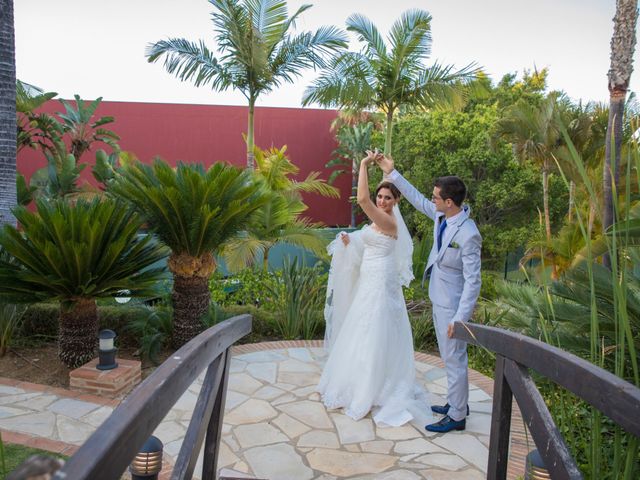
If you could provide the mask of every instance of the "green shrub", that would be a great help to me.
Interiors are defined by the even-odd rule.
[[[433,323],[431,309],[426,309],[421,314],[409,316],[413,337],[414,351],[428,352],[437,351],[437,340]]]
[[[24,307],[19,307],[13,304],[0,304],[0,357],[4,356],[12,342],[14,335],[19,329],[20,324],[24,311]]]
[[[164,303],[153,307],[137,307],[136,314],[129,317],[128,322],[123,329],[123,333],[135,338],[139,347],[140,354],[143,359],[148,359],[155,364],[159,364],[158,355],[163,349],[169,345],[172,337],[173,329],[173,320],[172,309]]]
[[[251,305],[268,308],[272,305],[271,298],[270,287],[276,286],[279,272],[265,272],[261,269],[256,269],[248,268],[238,273],[225,278],[219,273],[214,274],[209,282],[209,286],[211,293],[212,301],[224,307],[231,305]]]
[[[487,272],[483,270],[481,273],[481,286],[480,297],[487,300],[492,300],[497,298],[496,280],[499,279],[498,275],[492,272]]]
[[[274,313],[266,310],[263,308],[259,308],[253,305],[230,305],[224,307],[224,311],[230,318],[237,315],[248,314],[252,315],[252,332],[247,336],[241,339],[238,343],[255,343],[263,341],[275,340],[279,340]]]

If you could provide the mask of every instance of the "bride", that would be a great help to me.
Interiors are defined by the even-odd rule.
[[[367,167],[373,163],[378,154],[367,150],[367,157],[361,161],[357,195],[359,205],[372,223],[361,230],[350,234],[343,233],[328,246],[329,253],[333,255],[327,289],[325,346],[329,355],[317,388],[326,407],[330,409],[343,408],[345,414],[358,421],[371,411],[376,425],[399,426],[415,419],[423,425],[431,419],[430,407],[424,390],[415,384],[415,375],[412,334],[402,290],[412,279],[412,242],[397,205],[401,194],[393,184],[384,181],[376,188],[375,205],[369,195]]]

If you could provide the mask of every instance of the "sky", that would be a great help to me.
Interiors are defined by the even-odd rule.
[[[204,41],[212,50],[216,48],[211,18],[212,6],[204,0],[14,0],[17,78],[48,91],[53,91],[63,98],[72,98],[76,93],[86,100],[102,97],[109,101],[232,105],[246,105],[246,100],[238,91],[215,92],[206,86],[197,88],[176,78],[165,71],[161,61],[150,65],[144,56],[145,48],[149,43],[172,37]],[[298,30],[314,30],[323,24],[343,27],[349,15],[357,12],[369,17],[385,37],[393,22],[406,10],[419,7],[432,15],[432,53],[429,60],[462,67],[474,61],[496,82],[506,73],[517,73],[520,77],[524,69],[549,67],[549,89],[562,90],[574,99],[608,101],[607,79],[615,0],[288,0],[289,12],[293,13],[304,2],[314,6],[302,14],[297,24]],[[309,69],[295,84],[285,84],[277,90],[259,98],[258,106],[299,107],[304,90],[319,73]],[[637,70],[631,78],[631,91],[640,83]],[[637,47],[633,63],[639,71],[640,54]],[[358,51],[360,44],[352,38],[350,48]]]

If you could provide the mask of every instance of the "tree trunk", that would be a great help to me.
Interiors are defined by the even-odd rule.
[[[569,199],[568,222],[572,224],[573,218],[573,211],[575,203],[575,195],[576,187],[575,183],[572,179],[569,184]]]
[[[390,156],[392,151],[392,133],[393,123],[393,110],[389,110],[387,114],[386,121],[386,131],[385,140],[384,153],[386,156]]]
[[[0,226],[5,223],[15,224],[15,219],[11,211],[16,206],[16,138],[17,134],[16,113],[16,82],[14,21],[13,10],[13,0],[0,0]]]
[[[173,325],[174,329],[172,341],[174,348],[179,348],[196,336],[204,329],[202,317],[208,313],[210,302],[209,280],[216,267],[215,258],[212,253],[207,253],[199,257],[194,257],[184,253],[180,254],[171,253],[168,263],[169,268],[173,275],[174,282],[172,294],[173,314]]]
[[[96,348],[98,340],[98,318],[96,300],[83,298],[76,300],[70,311],[61,306],[59,318],[59,358],[68,368],[76,368],[81,366],[96,357]]]
[[[609,119],[605,143],[605,162],[603,172],[603,232],[614,223],[614,195],[617,191],[616,186],[619,178],[620,156],[622,141],[622,125],[625,100],[633,67],[633,56],[636,40],[635,32],[638,14],[637,7],[637,0],[616,0],[616,13],[613,20],[614,24],[613,34],[611,42],[611,57],[610,69],[608,73],[608,88],[610,95]],[[604,265],[611,268],[611,260],[606,253],[603,258]]]
[[[249,103],[248,121],[247,136],[247,168],[254,171],[255,165],[255,161],[254,148],[255,144],[254,137],[254,108],[255,100],[250,100]]]
[[[551,241],[551,230],[550,221],[549,198],[549,175],[547,170],[545,166],[542,173],[543,193],[543,201],[544,215],[546,238],[548,243],[552,242]]]
[[[592,239],[592,235],[596,216],[597,210],[596,212],[597,206],[593,200],[594,199],[590,199],[589,202],[589,208],[588,231],[588,237]]]

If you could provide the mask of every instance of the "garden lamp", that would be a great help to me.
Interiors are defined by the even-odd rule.
[[[102,370],[108,370],[116,368],[118,365],[116,362],[115,358],[117,350],[114,345],[114,340],[116,336],[115,332],[109,329],[105,329],[100,331],[98,336],[99,340],[98,357],[99,361],[95,368]]]
[[[524,480],[542,480],[551,479],[551,475],[546,468],[544,463],[537,449],[533,450],[527,455],[525,463],[525,471]]]
[[[158,479],[158,474],[162,468],[163,443],[155,436],[150,436],[136,455],[131,463],[129,468],[132,480],[154,480]]]

